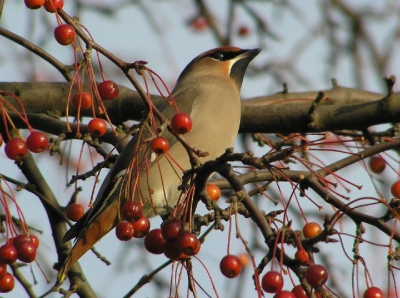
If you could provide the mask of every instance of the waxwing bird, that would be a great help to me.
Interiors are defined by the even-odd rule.
[[[64,236],[64,241],[76,238],[74,245],[58,274],[58,284],[64,280],[69,269],[81,256],[120,222],[120,207],[127,200],[134,200],[140,202],[143,207],[143,215],[150,217],[165,212],[167,206],[173,207],[177,203],[180,193],[179,186],[182,182],[183,170],[191,169],[191,164],[186,150],[166,128],[160,134],[169,140],[170,146],[168,152],[158,156],[150,149],[149,140],[155,137],[154,131],[149,124],[142,121],[140,127],[133,137],[123,150],[120,156],[102,184],[93,206]],[[214,159],[224,153],[226,149],[232,146],[237,135],[241,117],[240,90],[246,69],[251,60],[259,54],[259,49],[246,50],[234,47],[221,47],[203,53],[190,62],[182,72],[172,93],[179,111],[189,114],[193,123],[191,132],[184,135],[185,140],[195,148],[208,153],[206,157],[198,158],[203,162]],[[177,112],[172,105],[166,103],[158,108],[168,120]]]

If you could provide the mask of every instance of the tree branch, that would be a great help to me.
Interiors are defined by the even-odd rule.
[[[360,90],[335,86],[331,89],[323,91],[324,97],[313,110],[312,115],[308,114],[310,107],[318,96],[318,92],[292,93],[279,93],[267,96],[242,100],[242,115],[240,133],[260,132],[269,133],[278,132],[282,133],[299,132],[316,132],[338,130],[362,130],[373,125],[398,121],[400,117],[400,93],[395,93],[389,99],[383,95]],[[0,90],[14,93],[21,99],[28,113],[48,113],[56,111],[61,116],[65,115],[66,100],[69,83],[8,83],[2,82],[0,86]],[[120,85],[119,100],[104,102],[111,120],[116,124],[131,120],[140,120],[146,107],[141,97],[138,93]],[[157,95],[151,95],[156,107],[163,103],[163,99]],[[92,117],[91,111],[82,111],[82,116]],[[71,115],[75,114],[77,110],[71,106]],[[73,89],[73,93],[78,90]]]

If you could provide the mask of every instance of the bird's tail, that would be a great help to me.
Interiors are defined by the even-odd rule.
[[[112,229],[114,228],[119,221],[118,210],[118,200],[116,200],[102,212],[97,216],[88,222],[84,228],[77,237],[73,247],[67,257],[64,263],[60,269],[57,278],[57,284],[55,285],[60,285],[66,277],[68,272],[77,260],[90,249],[104,236]]]

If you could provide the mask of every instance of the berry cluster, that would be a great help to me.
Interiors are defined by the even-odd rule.
[[[162,227],[158,229],[154,229],[147,234],[144,243],[146,250],[154,254],[163,254],[168,258],[174,260],[184,259],[197,254],[200,250],[201,244],[197,237],[192,232],[184,230],[182,220],[172,218],[167,220],[163,223]]]
[[[47,149],[49,145],[49,141],[47,137],[43,132],[37,131],[32,131],[27,138],[26,141],[19,137],[15,137],[10,139],[6,144],[4,150],[7,157],[12,160],[19,160],[23,158],[28,154],[28,150],[34,153],[39,153]]]
[[[88,131],[92,137],[98,138],[104,135],[107,129],[106,123],[103,119],[95,117],[95,109],[94,102],[98,108],[101,115],[105,113],[107,119],[107,113],[102,101],[106,101],[116,99],[119,94],[119,89],[116,83],[111,80],[106,80],[102,73],[102,81],[97,86],[93,77],[92,67],[90,63],[86,63],[86,69],[82,69],[77,60],[77,56],[75,54],[75,67],[77,73],[74,78],[74,82],[78,82],[78,90],[75,94],[69,94],[68,97],[77,111],[77,119],[78,123],[77,136],[80,136],[79,123],[81,110],[87,110],[92,108],[93,114],[93,118],[88,124]],[[62,46],[72,45],[75,50],[81,49],[84,55],[84,51],[80,48],[80,44],[77,40],[77,33],[76,29],[73,25],[62,23],[60,16],[58,15],[58,11],[62,9],[64,4],[64,0],[25,0],[25,5],[31,9],[38,9],[43,6],[48,13],[55,13],[58,25],[54,30],[54,38]],[[84,74],[85,70],[89,79],[92,89],[90,92],[84,91],[82,89]],[[80,77],[78,72],[82,70],[82,74]],[[68,130],[70,130],[68,123],[67,125]],[[102,67],[99,59],[100,68]],[[67,119],[68,117],[68,108],[67,110]],[[72,87],[69,92],[71,93]]]
[[[184,223],[179,219],[172,218],[168,219],[163,223],[161,228],[157,228],[150,231],[150,224],[148,218],[143,215],[143,211],[141,205],[134,201],[126,201],[121,208],[121,215],[124,220],[117,224],[115,231],[118,239],[122,241],[128,241],[134,238],[140,238],[145,237],[144,241],[144,245],[147,251],[153,254],[163,254],[168,258],[174,260],[181,260],[197,254],[200,250],[201,246],[200,240],[191,232],[184,229]],[[230,272],[227,276],[234,277],[232,271],[232,261],[228,258],[223,265],[221,261],[221,269],[224,274],[224,269]],[[221,195],[218,186],[212,184],[210,188],[212,192],[209,192],[210,197],[216,200]],[[236,266],[242,264],[236,256]],[[240,274],[241,266],[236,275]]]
[[[115,230],[117,238],[122,241],[128,241],[134,238],[142,238],[146,236],[149,232],[150,228],[150,223],[147,217],[143,216],[142,206],[138,203],[134,201],[128,201],[123,204],[121,211],[121,215],[124,220],[117,224]]]
[[[14,279],[13,275],[7,272],[7,265],[13,264],[18,260],[25,263],[30,263],[34,261],[36,257],[36,252],[39,246],[39,239],[34,235],[22,234],[9,239],[8,239],[7,243],[3,244],[0,248],[0,293],[6,293],[12,291],[14,287]]]
[[[177,113],[172,117],[171,122],[171,126],[174,132],[178,134],[185,134],[191,131],[192,127],[192,121],[189,115],[185,113]],[[157,154],[159,155],[164,154],[169,150],[169,142],[166,138],[161,136],[157,136],[151,141],[150,146],[153,151]]]
[[[304,287],[300,284],[293,286],[292,291],[284,290],[284,280],[282,272],[272,270],[265,273],[261,280],[261,286],[264,291],[268,293],[275,294],[273,298],[304,298],[311,297],[307,293]],[[307,284],[311,287],[313,291],[318,289],[324,286],[328,280],[328,270],[323,266],[319,264],[315,264],[310,262],[308,254],[303,248],[299,248],[295,254],[295,259],[299,261],[302,266],[307,266],[304,277]],[[323,231],[320,225],[315,222],[309,222],[303,226],[303,234],[304,238],[309,239],[319,236]],[[379,298],[383,297],[382,291],[376,287],[371,287],[364,291],[364,298]],[[314,297],[322,297],[318,292],[314,292]]]
[[[62,0],[24,0],[25,4],[29,9],[33,9],[33,10],[41,8],[43,6],[47,12],[53,13],[57,11],[58,9],[62,9],[64,4],[64,1]]]
[[[150,230],[149,220],[144,216],[141,205],[133,201],[128,201],[121,208],[122,221],[116,226],[116,236],[123,241],[145,237],[144,242],[146,249],[150,252],[156,254],[163,254],[168,258],[174,260],[181,260],[197,254],[201,247],[201,241],[185,226],[186,222],[180,218],[170,218],[165,221],[161,228]],[[105,108],[108,102],[119,97],[119,86],[113,81],[105,79],[99,59],[102,80],[98,85],[94,77],[90,59],[79,61],[76,54],[74,63],[75,73],[68,96],[67,111],[67,120],[70,107],[76,114],[77,127],[76,136],[80,138],[79,127],[82,115],[86,117],[91,112],[91,119],[87,125],[87,130],[93,138],[99,138],[105,135],[108,121],[114,131]],[[328,279],[328,273],[326,268],[319,264],[315,264],[311,256],[312,246],[306,247],[308,240],[319,236],[323,232],[321,226],[315,222],[309,222],[303,228],[301,237],[306,238],[304,242],[297,239],[296,251],[293,262],[305,271],[303,282],[311,286],[314,295],[318,297],[320,288],[324,286]],[[85,51],[80,44],[82,40],[88,45],[84,37],[89,38],[90,34],[84,34],[85,29],[78,21],[74,23],[67,20],[62,21],[58,14],[63,7],[63,0],[25,0],[26,6],[31,9],[38,9],[43,6],[45,10],[56,15],[57,25],[54,30],[54,38],[61,45],[65,46],[72,45],[74,53],[78,53],[83,57],[90,57],[89,51]],[[8,239],[4,253],[0,247],[0,291],[7,291],[12,286],[4,286],[12,276],[6,272],[7,266],[11,261],[15,262],[17,257],[22,262],[31,262],[35,259],[36,247],[33,251],[31,240],[25,234],[23,242],[15,239],[19,237]],[[21,118],[27,123],[30,133],[25,142],[22,136],[14,137],[16,134],[7,131],[8,135],[6,139],[5,152],[10,159],[19,161],[26,156],[28,150],[35,153],[43,152],[49,145],[49,141],[44,133],[30,129],[26,118],[21,112]],[[281,263],[280,271],[271,269],[265,273],[261,279],[261,287],[265,292],[274,294],[274,297],[307,297],[311,294],[306,292],[302,285],[295,285],[291,291],[284,290],[283,274],[286,270]],[[220,269],[223,275],[229,278],[234,278],[240,274],[244,265],[240,258],[228,252],[229,253],[220,260]],[[169,129],[175,134],[186,134],[192,130],[192,121],[189,115],[179,112],[176,107],[176,113],[171,120]],[[166,154],[170,148],[168,139],[158,134],[158,130],[154,129],[155,138],[150,142],[150,148],[158,155]],[[66,215],[70,220],[77,221],[84,215],[84,209],[81,204],[73,203],[66,208]],[[384,172],[386,165],[385,159],[381,155],[370,157],[370,168],[373,173],[378,174]],[[202,31],[210,27],[207,17],[200,15],[190,20],[190,26],[196,31]],[[208,197],[213,201],[217,201],[221,194],[220,188],[213,184],[207,184]],[[364,294],[364,298],[382,297],[382,291],[375,287],[369,287]],[[238,36],[244,37],[249,35],[251,30],[246,26],[242,25],[235,30]],[[400,199],[400,181],[396,181],[391,188],[392,195]],[[284,250],[283,238],[277,234],[275,246],[282,240],[281,250]],[[85,89],[83,82],[89,82],[89,88]],[[16,254],[9,253],[13,246]],[[0,135],[0,144],[3,139]]]

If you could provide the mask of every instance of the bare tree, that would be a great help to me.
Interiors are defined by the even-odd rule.
[[[218,159],[196,164],[182,176],[181,203],[151,222],[152,230],[173,217],[187,227],[201,242],[200,255],[171,258],[153,257],[138,239],[120,245],[116,267],[123,272],[119,275],[107,267],[109,280],[130,275],[123,290],[109,282],[107,287],[119,295],[130,296],[151,287],[155,296],[232,297],[274,295],[282,289],[305,292],[294,297],[376,297],[380,290],[386,297],[398,297],[398,267],[400,233],[397,224],[400,215],[399,148],[400,95],[394,91],[399,47],[399,5],[393,1],[358,6],[349,1],[334,0],[301,5],[296,1],[222,1],[218,3],[200,0],[176,3],[157,1],[119,1],[112,3],[77,1],[51,15],[52,5],[63,2],[45,0],[46,9],[29,10],[22,4],[0,2],[5,20],[12,9],[27,15],[28,34],[16,33],[12,25],[0,27],[3,45],[12,51],[1,52],[3,67],[10,60],[20,80],[10,83],[5,76],[0,83],[0,128],[5,155],[1,155],[0,188],[2,208],[3,245],[0,249],[0,292],[13,291],[14,277],[29,297],[52,295],[57,291],[65,296],[94,297],[103,295],[93,285],[104,280],[97,269],[83,268],[77,263],[71,269],[68,283],[54,287],[57,272],[71,248],[71,242],[62,242],[68,226],[82,215],[82,206],[91,205],[92,201],[82,202],[82,192],[93,198],[104,177],[128,142],[152,118],[170,125],[157,108],[170,98],[167,91],[179,71],[170,66],[171,77],[157,74],[153,63],[142,58],[151,48],[151,37],[158,41],[164,64],[173,60],[163,27],[179,19],[180,30],[189,30],[194,42],[207,33],[215,46],[235,45],[261,48],[265,52],[249,67],[248,78],[260,92],[257,97],[243,98],[240,131],[235,149],[229,148]],[[132,39],[137,48],[128,55],[125,51],[130,38],[122,41],[120,46],[99,43],[93,33],[99,28],[106,31],[108,22],[115,22],[128,9],[136,19],[135,26],[147,28],[145,33]],[[319,91],[309,91],[321,77],[333,86]],[[107,255],[92,248],[97,262],[109,264]],[[309,57],[321,57],[312,69],[302,66]],[[222,291],[222,273],[236,278]],[[111,92],[98,91],[98,81],[111,83]],[[354,88],[343,87],[332,76],[345,77]],[[284,32],[287,17],[297,25],[293,32]],[[51,230],[51,237],[40,236],[44,224]],[[26,195],[35,201],[34,207],[24,207]],[[369,92],[372,83],[386,91],[380,93]],[[39,221],[29,221],[38,211],[46,216]],[[195,160],[200,152],[188,149],[189,156]],[[287,46],[288,33],[299,37]],[[218,189],[222,190],[223,200],[212,197]],[[35,6],[39,0],[25,0],[26,6]],[[87,15],[99,21],[85,24]],[[67,176],[67,190],[59,179]],[[17,248],[18,261],[9,253]],[[37,266],[24,266],[37,258]],[[39,267],[45,278],[36,278]],[[305,91],[296,93],[289,91],[289,87]],[[131,28],[121,28],[127,37]],[[36,236],[41,243],[38,248],[34,245]],[[279,297],[293,297],[282,291]],[[202,51],[190,50],[194,56]],[[127,264],[134,264],[127,273]]]

